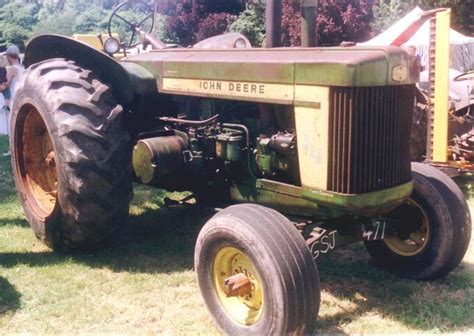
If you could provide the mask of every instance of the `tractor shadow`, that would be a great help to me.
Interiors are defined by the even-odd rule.
[[[15,217],[17,218],[10,218],[8,219],[4,218],[0,218],[0,227],[10,225],[22,227],[26,228],[30,227],[30,226],[26,220],[27,219]]]
[[[94,251],[75,252],[71,253],[54,252],[44,248],[37,252],[28,251],[24,252],[0,253],[0,266],[8,268],[12,268],[18,265],[27,265],[34,267],[62,264],[72,260],[92,268],[107,268],[115,272],[145,273],[149,274],[160,273],[170,273],[193,269],[194,262],[194,246],[201,227],[212,216],[213,211],[195,206],[173,206],[169,208],[164,207],[162,193],[155,191],[147,201],[139,200],[140,206],[137,214],[132,213],[137,200],[132,201],[132,212],[127,223],[115,237],[102,247]],[[29,226],[19,219],[16,224]],[[6,223],[13,223],[7,219]],[[0,227],[3,222],[0,218]]]
[[[4,277],[0,277],[0,316],[4,315],[11,312],[15,311],[20,308],[21,304],[20,303],[21,294],[16,290],[14,286],[9,283]]]
[[[426,282],[403,279],[373,265],[362,244],[358,244],[348,248],[337,250],[317,262],[321,280],[322,300],[316,329],[318,333],[344,333],[342,326],[364,317],[364,322],[356,322],[377,325],[383,319],[388,319],[399,322],[411,329],[432,332],[446,332],[465,331],[474,327],[474,315],[472,311],[473,297],[473,284],[474,264],[464,261],[461,265],[445,278]],[[338,307],[335,311],[334,306]]]
[[[361,319],[369,319],[368,323],[377,324],[381,321],[371,317],[374,312],[379,316],[398,322],[413,330],[432,332],[454,331],[463,331],[474,327],[474,319],[472,308],[474,295],[473,283],[474,265],[471,259],[466,261],[446,278],[429,282],[419,282],[402,279],[372,265],[364,248],[361,244],[334,251],[317,262],[321,278],[322,300],[316,332],[326,334],[345,334],[343,326]],[[2,267],[11,268],[21,265],[36,267],[66,263],[72,260],[92,268],[107,268],[116,272],[159,274],[179,272],[193,269],[194,246],[201,227],[215,212],[197,206],[164,208],[165,192],[140,189],[135,194],[128,223],[121,231],[119,237],[99,251],[68,254],[58,253],[47,250],[22,252],[0,253],[0,263]],[[10,284],[0,277],[0,312],[18,309],[21,296]],[[24,223],[19,220],[18,225]]]

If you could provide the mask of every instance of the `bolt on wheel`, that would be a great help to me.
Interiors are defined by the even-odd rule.
[[[218,251],[213,262],[213,283],[218,297],[228,314],[236,321],[245,325],[251,325],[257,322],[261,316],[264,306],[263,290],[262,289],[260,278],[253,263],[245,253],[234,247],[225,247]]]
[[[412,172],[414,187],[412,195],[406,202],[385,215],[386,219],[396,223],[397,234],[385,235],[385,239],[366,242],[364,243],[375,264],[383,267],[390,271],[407,278],[421,280],[429,280],[441,277],[453,270],[461,261],[467,250],[471,235],[471,222],[469,210],[463,193],[450,177],[433,167],[419,163],[412,163]]]
[[[429,220],[427,215],[420,205],[412,199],[409,199],[403,207],[405,211],[412,214],[408,227],[412,228],[411,232],[404,236],[397,235],[385,238],[385,242],[388,248],[399,255],[404,256],[412,256],[416,255],[422,251],[428,243],[430,231],[429,228]]]
[[[214,321],[224,334],[241,335],[298,335],[314,332],[314,327],[319,308],[320,298],[319,278],[316,266],[302,236],[290,221],[275,210],[253,204],[238,204],[222,210],[212,217],[203,227],[196,242],[195,265],[200,290],[205,303]]]
[[[20,176],[25,187],[25,191],[32,202],[31,206],[33,210],[39,217],[44,218],[49,216],[53,212],[57,199],[57,190],[58,178],[52,141],[44,121],[38,111],[32,105],[28,105],[23,108],[23,118],[20,120],[22,132],[17,134],[18,138],[17,141],[19,145],[15,153],[17,159],[20,172]]]

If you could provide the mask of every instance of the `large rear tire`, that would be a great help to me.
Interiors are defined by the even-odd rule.
[[[132,192],[129,136],[124,128],[122,107],[116,103],[108,86],[104,84],[91,72],[63,59],[52,59],[33,65],[25,71],[17,87],[12,111],[11,140],[12,163],[16,187],[28,221],[39,239],[52,248],[66,250],[95,248],[116,232],[127,217]]]
[[[202,296],[216,324],[227,334],[241,335],[245,334],[268,335],[303,334],[313,332],[320,304],[320,284],[316,265],[301,235],[289,220],[274,210],[253,204],[242,204],[229,207],[220,212],[208,221],[201,231],[196,244],[195,259],[195,267]],[[251,284],[249,291],[240,295],[227,295],[226,284],[234,282],[234,278],[243,279]]]
[[[442,277],[459,265],[467,250],[470,241],[471,231],[471,222],[469,209],[466,203],[463,193],[450,177],[433,167],[419,163],[412,163],[412,171],[414,182],[414,191],[410,199],[405,203],[385,216],[388,219],[400,223],[399,233],[394,236],[389,236],[382,240],[367,242],[366,247],[376,264],[387,268],[391,271],[405,277],[420,280],[427,280]]]

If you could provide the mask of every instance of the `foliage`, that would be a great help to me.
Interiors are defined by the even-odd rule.
[[[426,10],[441,7],[450,7],[452,11],[452,26],[468,36],[474,34],[474,0],[329,0],[319,0],[317,10],[317,22],[316,26],[319,45],[338,45],[342,40],[362,41],[388,27],[417,5]],[[155,31],[160,38],[186,46],[208,37],[228,31],[240,32],[247,36],[254,46],[261,46],[265,38],[265,0],[158,0],[159,14]],[[97,34],[105,32],[109,16],[113,9],[122,0],[0,0],[0,51],[10,44],[15,43],[22,49],[29,38],[40,33],[52,33],[66,35],[77,33]],[[284,45],[300,45],[300,0],[282,0],[282,41]],[[130,37],[130,29],[115,22],[113,28],[125,41]],[[144,12],[140,10],[123,13],[127,18],[135,20]],[[135,0],[151,4],[152,0]]]
[[[452,14],[451,23],[454,28],[458,30],[462,33],[470,36],[474,35],[474,0],[464,0],[462,1],[458,1],[456,5],[452,7]]]
[[[369,38],[371,33],[370,22],[373,16],[372,13],[373,0],[367,0],[356,1],[348,0],[327,0],[318,2],[317,13],[317,21],[316,25],[317,33],[318,45],[324,46],[337,45],[344,41],[360,41]],[[283,44],[293,46],[300,45],[301,15],[300,3],[292,0],[283,0],[282,17],[282,30],[283,34],[282,39]]]
[[[17,1],[5,2],[0,8],[0,48],[4,49],[11,44],[15,44],[21,48],[24,48],[25,43],[31,33],[31,28],[37,23],[37,14],[39,10],[39,6],[34,3],[24,3],[23,1],[15,0]]]
[[[221,2],[217,2],[209,0],[167,0],[162,7],[162,11],[167,17],[165,29],[165,36],[167,40],[186,46],[193,44],[202,39],[225,32],[236,17],[234,14],[239,12],[244,8],[242,1],[236,0]]]
[[[374,19],[372,23],[372,28],[375,34],[379,34],[396,22],[410,11],[414,6],[414,5],[402,0],[387,0],[385,1],[381,1],[373,7]]]
[[[474,0],[383,0],[378,2],[378,4],[374,5],[374,20],[372,23],[372,27],[375,33],[379,33],[392,25],[416,6],[418,6],[424,10],[428,10],[438,8],[451,8],[451,24],[453,28],[464,34],[470,35],[474,34]]]
[[[92,6],[85,11],[79,14],[75,20],[75,24],[73,29],[75,33],[82,33],[84,34],[94,32],[105,32],[107,25],[107,18],[109,13],[105,10],[100,7],[96,6]]]
[[[50,15],[46,16],[36,24],[32,32],[32,36],[43,34],[55,34],[67,36],[71,36],[74,32],[73,28],[75,24],[77,13],[73,11],[69,10],[65,10],[61,12],[54,15]]]
[[[257,47],[262,46],[265,38],[265,0],[249,0],[247,4],[245,9],[232,24],[230,27],[230,31],[242,33],[244,35],[248,38],[252,45]]]
[[[228,13],[211,13],[205,17],[199,24],[199,29],[195,34],[195,38],[196,42],[204,39],[209,37],[218,35],[228,30],[228,28],[235,19],[237,17]]]

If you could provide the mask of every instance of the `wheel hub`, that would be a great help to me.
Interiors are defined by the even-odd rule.
[[[409,199],[402,210],[411,214],[411,216],[403,216],[402,220],[407,220],[408,217],[410,221],[406,227],[410,230],[406,234],[387,237],[384,240],[385,243],[391,250],[399,255],[406,256],[413,256],[421,252],[427,244],[429,237],[429,220],[426,214],[420,205],[412,199]]]
[[[225,247],[218,251],[213,263],[213,282],[218,298],[229,316],[236,321],[244,325],[253,325],[258,321],[262,313],[264,307],[263,294],[260,278],[253,263],[243,251],[233,247]]]
[[[17,127],[16,143],[18,144],[15,155],[17,159],[17,167],[25,194],[32,209],[39,217],[44,218],[50,215],[53,211],[57,201],[57,189],[58,181],[56,163],[52,142],[45,123],[39,112],[32,105],[25,105],[22,110],[23,117],[19,119],[19,123]]]

